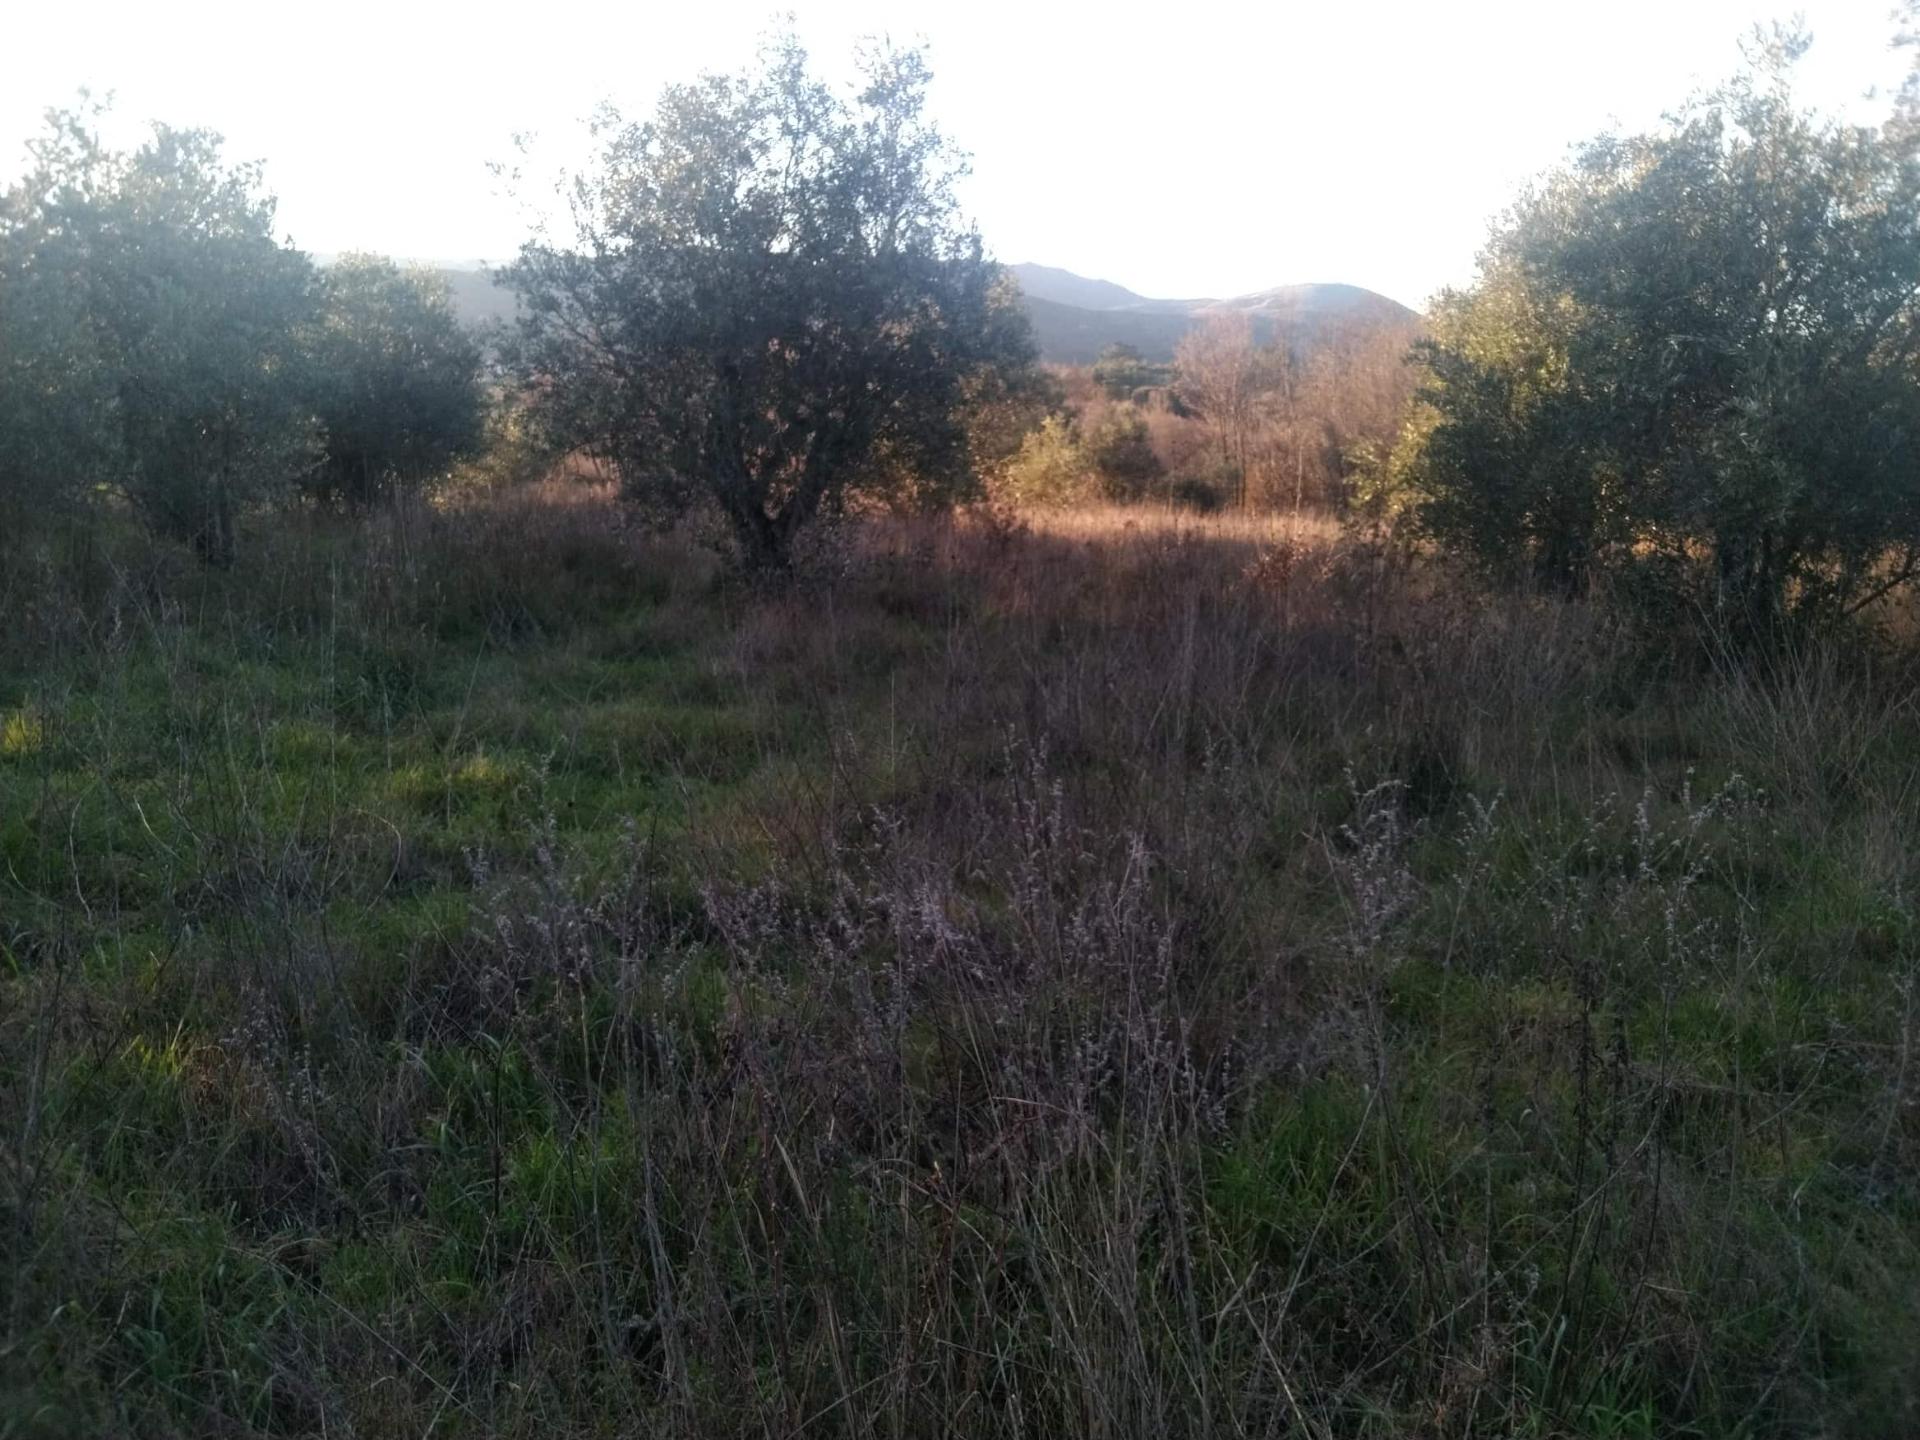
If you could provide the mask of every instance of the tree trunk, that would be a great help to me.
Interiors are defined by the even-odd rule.
[[[232,438],[230,430],[222,436],[221,460],[211,482],[194,543],[203,562],[223,568],[231,564],[235,556],[235,520],[229,480]]]
[[[790,565],[790,546],[781,526],[756,504],[749,501],[728,506],[727,511],[745,567],[756,575],[771,576],[786,572]]]

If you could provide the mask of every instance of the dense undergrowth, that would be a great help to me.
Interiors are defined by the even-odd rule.
[[[11,555],[0,649],[0,1435],[1888,1436],[1920,1429],[1920,1255],[1914,670],[1900,645],[1860,635],[1735,665],[1706,647],[1650,646],[1570,604],[1487,599],[1311,528],[1223,521],[879,522],[849,530],[786,591],[756,593],[685,545],[630,534],[605,495],[579,490],[268,536],[229,574],[132,540]]]

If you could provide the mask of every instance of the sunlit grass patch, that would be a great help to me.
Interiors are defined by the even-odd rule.
[[[534,767],[525,760],[477,750],[448,766],[421,761],[396,770],[387,783],[395,799],[416,812],[427,814],[471,811],[484,806],[501,816],[507,803],[527,798],[538,777]]]
[[[6,713],[0,721],[0,758],[21,759],[40,752],[45,742],[47,725],[36,710],[22,707]]]

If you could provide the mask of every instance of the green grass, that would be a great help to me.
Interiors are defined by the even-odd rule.
[[[1809,655],[1767,681],[1641,654],[1581,611],[1502,610],[1497,645],[1472,639],[1494,603],[1411,576],[1359,606],[1337,545],[1276,612],[1230,548],[1118,533],[1060,551],[1047,535],[875,524],[847,576],[772,595],[741,589],[677,546],[625,539],[591,503],[436,516],[401,584],[380,567],[381,526],[286,534],[231,576],[149,562],[158,593],[110,587],[0,651],[0,1435],[724,1435],[1874,1436],[1905,1433],[1920,1414],[1920,1133],[1913,1096],[1920,972],[1910,659],[1865,647]]]

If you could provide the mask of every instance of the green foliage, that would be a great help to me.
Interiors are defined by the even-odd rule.
[[[16,497],[35,489],[74,498],[103,483],[127,495],[155,527],[223,563],[234,555],[236,514],[249,501],[283,492],[313,460],[319,435],[306,396],[300,338],[313,313],[313,270],[304,256],[274,240],[273,201],[261,192],[259,166],[224,163],[217,135],[156,126],[151,140],[129,154],[105,149],[82,113],[55,112],[32,149],[33,169],[6,197],[0,227],[0,276],[7,280],[0,311],[7,365],[0,375],[0,417],[27,416],[15,438],[0,442],[0,486]]]
[[[484,399],[479,382],[480,351],[454,314],[446,278],[429,269],[403,269],[381,256],[349,255],[329,266],[321,276],[322,311],[310,349],[314,401],[326,434],[323,460],[307,484],[321,500],[362,504],[373,502],[397,484],[416,484],[476,452],[483,438]]]
[[[1103,349],[1092,368],[1093,379],[1111,399],[1131,400],[1139,390],[1167,386],[1173,377],[1172,367],[1148,362],[1136,346],[1116,341]]]
[[[1920,568],[1920,489],[1906,440],[1919,431],[1920,166],[1900,132],[1841,126],[1797,109],[1787,79],[1804,42],[1778,34],[1740,78],[1684,109],[1658,134],[1597,139],[1525,198],[1484,256],[1479,284],[1438,304],[1426,356],[1433,421],[1415,472],[1426,526],[1497,576],[1576,590],[1638,572],[1749,634],[1769,631],[1788,618],[1833,617],[1856,609]]]
[[[578,185],[579,249],[530,244],[503,277],[524,299],[517,371],[542,397],[558,431],[612,457],[635,496],[677,510],[703,492],[725,513],[744,558],[755,567],[784,567],[795,535],[820,511],[862,494],[929,504],[968,494],[976,483],[966,420],[971,386],[988,370],[1021,371],[1033,354],[1023,309],[957,211],[953,187],[962,165],[922,112],[930,73],[921,52],[882,47],[864,55],[861,87],[850,102],[814,78],[796,40],[776,41],[756,71],[669,87],[646,124],[604,115],[601,170]]]
[[[78,255],[50,256],[36,231],[43,220],[34,212],[24,186],[0,195],[0,525],[15,531],[52,509],[80,502],[92,487],[114,477],[120,459],[114,388],[86,314],[83,290],[74,271]]]
[[[1394,535],[1419,504],[1418,478],[1435,419],[1433,409],[1424,406],[1405,422],[1390,446],[1366,440],[1350,447],[1342,457],[1349,521],[1382,539]]]
[[[1000,497],[1019,504],[1046,506],[1066,504],[1087,497],[1091,468],[1069,417],[1051,414],[1023,439],[1019,452],[1005,470],[997,489]]]
[[[994,490],[1003,490],[1007,471],[1018,459],[1029,436],[1066,405],[1065,387],[1055,374],[1037,365],[983,365],[963,385],[960,415],[967,431],[968,454],[974,471]],[[997,282],[994,303],[997,307],[1021,306],[1016,279],[1004,273]]]
[[[1516,275],[1491,265],[1473,293],[1444,295],[1434,310],[1432,339],[1417,347],[1431,377],[1422,397],[1433,413],[1413,428],[1423,433],[1414,464],[1359,477],[1373,507],[1399,503],[1410,486],[1421,489],[1421,520],[1451,546],[1476,558],[1493,576],[1510,582],[1530,578],[1565,592],[1587,585],[1609,473],[1581,463],[1577,437],[1593,417],[1580,411],[1586,398],[1573,379],[1569,355],[1576,311],[1566,297],[1539,295]],[[1625,543],[1632,533],[1629,523],[1610,538]],[[1616,506],[1606,513],[1626,519]]]
[[[507,396],[489,405],[483,413],[479,445],[455,466],[449,478],[450,490],[481,490],[528,483],[548,478],[565,458],[565,442],[550,433],[539,414],[520,397]]]
[[[1136,409],[1125,407],[1115,411],[1089,431],[1085,443],[1086,457],[1099,481],[1103,493],[1110,499],[1133,500],[1142,499],[1164,474],[1164,466],[1152,446],[1145,418]]]

